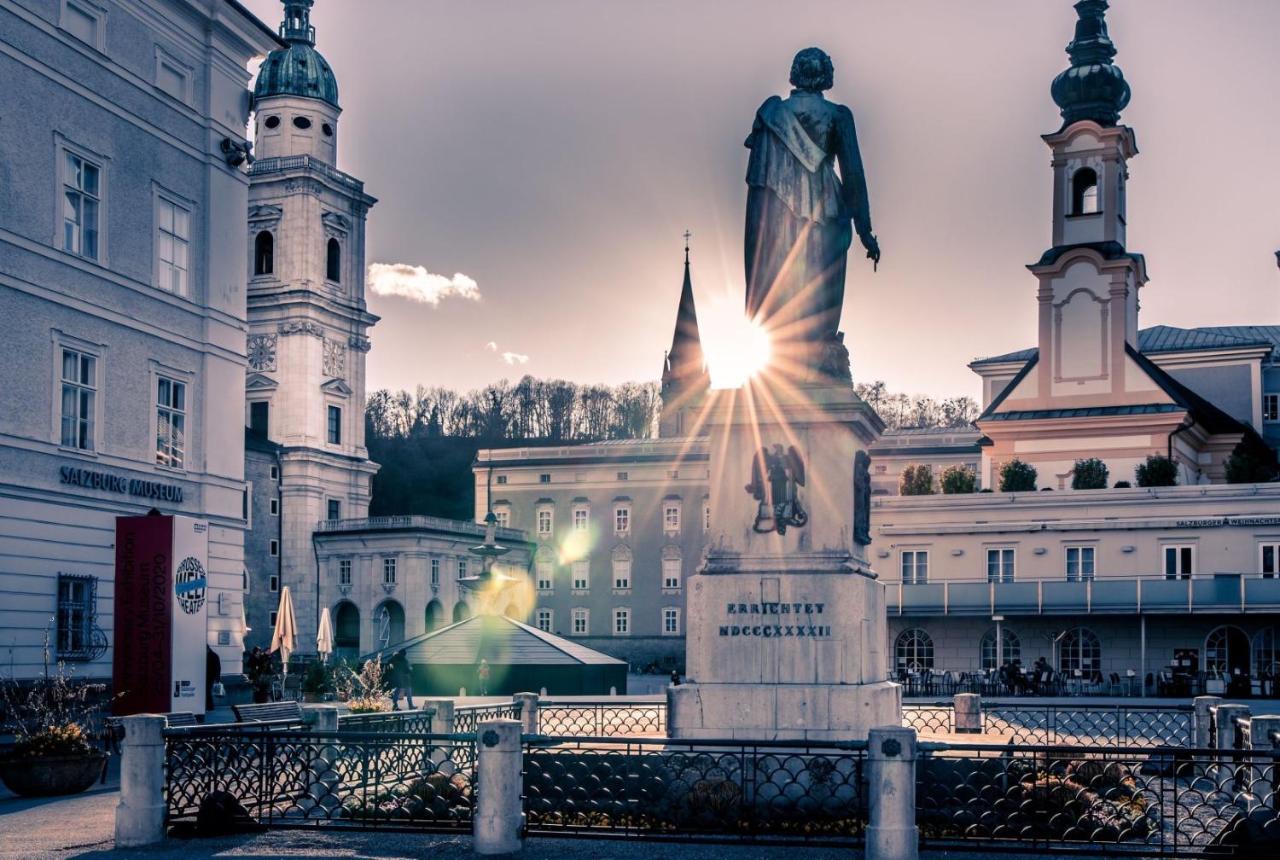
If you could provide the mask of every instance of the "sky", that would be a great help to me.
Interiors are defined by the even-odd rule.
[[[787,74],[795,50],[817,44],[834,58],[835,86],[828,96],[853,108],[869,182],[873,223],[884,255],[878,270],[851,253],[843,320],[855,381],[884,380],[893,391],[943,397],[981,392],[968,361],[1035,344],[1036,279],[1024,269],[1050,245],[1049,148],[1038,138],[1062,125],[1048,85],[1063,68],[1076,17],[1070,0],[519,0],[317,0],[312,19],[319,49],[336,71],[340,88],[339,164],[380,200],[368,216],[367,259],[384,294],[369,294],[369,309],[379,316],[367,365],[369,389],[445,386],[464,390],[524,375],[608,384],[657,378],[671,337],[682,277],[684,230],[691,231],[692,278],[703,327],[723,332],[743,306],[744,139],[762,100],[788,91]],[[1280,166],[1277,162],[1280,4],[1274,0],[1114,0],[1107,21],[1134,98],[1121,119],[1135,130],[1140,153],[1129,165],[1129,249],[1145,253],[1151,280],[1141,294],[1141,326],[1279,323]],[[273,28],[282,16],[278,0],[243,0]]]

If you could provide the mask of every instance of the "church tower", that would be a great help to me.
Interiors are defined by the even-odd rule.
[[[684,276],[671,348],[665,357],[661,383],[662,406],[659,423],[659,437],[666,438],[688,435],[695,432],[691,419],[692,407],[709,388],[709,377],[702,348],[691,279],[688,240],[690,234],[686,233]]]
[[[375,464],[369,460],[364,438],[365,358],[370,346],[368,331],[379,319],[368,312],[364,293],[365,221],[375,199],[365,193],[362,181],[337,170],[338,86],[331,67],[315,48],[315,30],[308,19],[314,0],[283,0],[284,18],[279,33],[288,46],[269,53],[259,72],[253,96],[256,160],[252,166],[249,196],[248,363],[246,382],[246,423],[252,434],[280,445],[280,584],[291,586],[301,642],[315,642],[317,571],[311,535],[321,520],[367,517]]]

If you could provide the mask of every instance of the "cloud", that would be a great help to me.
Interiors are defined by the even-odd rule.
[[[456,273],[450,278],[429,272],[425,267],[399,263],[372,263],[368,270],[368,287],[375,295],[400,297],[435,306],[445,299],[453,297],[477,301],[481,298],[477,283],[467,275]]]
[[[530,359],[530,355],[509,351],[504,351],[499,354],[505,363],[509,365],[523,365],[528,363]],[[485,350],[497,353],[499,352],[498,346],[495,341],[490,341],[485,344]]]

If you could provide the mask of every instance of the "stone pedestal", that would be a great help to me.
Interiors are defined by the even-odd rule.
[[[687,581],[686,683],[669,689],[669,725],[673,738],[836,739],[865,738],[871,727],[900,723],[901,687],[885,680],[885,597],[858,541],[858,508],[869,500],[855,488],[855,459],[883,429],[878,417],[846,386],[801,386],[767,382],[767,378],[737,390],[714,392],[705,407],[711,442],[711,535],[704,563]],[[804,483],[793,488],[804,512],[802,523],[775,529],[748,488],[769,480],[760,452],[762,448],[803,465]]]

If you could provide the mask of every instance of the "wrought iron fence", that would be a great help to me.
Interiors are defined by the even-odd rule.
[[[434,721],[437,712],[433,707],[428,709],[339,715],[338,723],[340,731],[406,733],[432,733]]]
[[[493,719],[520,719],[523,709],[523,704],[519,702],[491,705],[477,705],[456,707],[454,715],[454,731],[460,733],[474,733],[481,722]]]
[[[597,702],[543,703],[538,707],[540,733],[546,735],[612,736],[625,735],[666,735],[667,706],[665,702],[644,703],[636,702],[621,704],[615,702],[601,701]]]
[[[1189,747],[1193,745],[1192,710],[1188,707],[1128,706],[1096,706],[1081,708],[1052,705],[983,704],[983,734],[1000,736],[1014,743],[1037,744],[1060,744],[1067,743],[1089,745],[1111,743],[1120,746],[1174,746]]]
[[[1277,845],[1280,836],[1274,787],[1277,760],[1270,754],[1239,753],[1225,757],[1217,751],[1142,747],[1004,747],[923,743],[917,766],[917,819],[923,848],[1016,848],[1024,850],[1124,850],[1139,853],[1187,856]]]
[[[172,729],[166,731],[166,803],[169,822],[195,819],[202,802],[213,792],[226,792],[240,802],[258,821],[274,827],[317,825],[452,831],[469,829],[476,796],[474,736],[379,732],[244,732],[206,729]]]
[[[950,734],[954,732],[954,709],[952,705],[944,703],[939,703],[935,705],[926,705],[906,704],[902,705],[903,715],[903,725],[914,729],[922,735]]]
[[[667,839],[727,839],[795,841],[843,845],[862,843],[866,826],[865,743],[810,745],[803,742],[748,742],[725,740],[678,741],[667,739],[619,741],[616,737],[588,738],[539,738],[525,742],[524,769],[525,809],[528,833],[547,835],[579,835]]]

